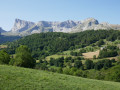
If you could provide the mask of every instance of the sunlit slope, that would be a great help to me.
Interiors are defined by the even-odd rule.
[[[52,90],[120,90],[120,83],[114,82],[104,81],[89,79],[73,76],[66,75],[62,74],[54,73],[46,71],[37,70],[24,68],[16,67],[12,66],[0,65],[0,90],[49,90],[47,89]]]

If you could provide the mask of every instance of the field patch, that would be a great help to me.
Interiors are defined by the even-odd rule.
[[[0,49],[5,48],[7,48],[7,45],[0,45]]]
[[[97,58],[99,54],[99,51],[101,50],[96,50],[98,51],[92,52],[83,53],[83,57],[89,59],[93,59],[93,57],[95,54]]]
[[[49,62],[50,58],[58,59],[56,58],[64,57],[65,58],[70,56],[72,55],[60,55],[54,54],[56,55],[53,55],[46,57],[46,61],[47,59]]]

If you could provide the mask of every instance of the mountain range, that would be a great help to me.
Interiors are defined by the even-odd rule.
[[[112,29],[116,30],[120,30],[120,25],[116,24],[110,24],[105,22],[103,23],[99,23],[99,21],[93,18],[88,18],[86,19],[81,21],[77,21],[69,20],[61,22],[57,21],[40,21],[36,23],[28,21],[17,19],[15,19],[15,22],[13,27],[10,31],[6,32],[0,28],[0,32],[4,34],[2,35],[18,35],[23,36],[30,35],[34,33],[50,32],[61,32],[70,33],[79,32],[87,30],[100,30],[98,29],[108,30]]]

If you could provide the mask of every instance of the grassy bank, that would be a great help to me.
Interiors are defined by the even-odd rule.
[[[104,81],[88,79],[79,77],[66,75],[55,73],[45,71],[29,69],[25,68],[16,67],[12,66],[0,65],[0,90],[47,90],[45,89],[54,90],[120,90],[120,83],[114,82]]]

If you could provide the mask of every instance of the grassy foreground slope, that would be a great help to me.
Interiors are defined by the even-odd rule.
[[[104,81],[88,79],[79,77],[66,75],[55,73],[44,71],[30,69],[17,67],[12,66],[0,65],[0,90],[49,90],[47,89],[52,90],[120,90],[120,83],[114,82]]]

